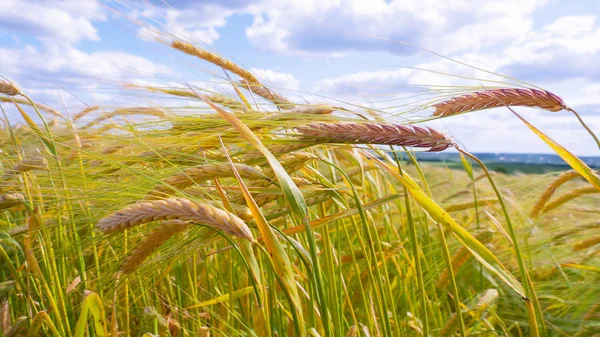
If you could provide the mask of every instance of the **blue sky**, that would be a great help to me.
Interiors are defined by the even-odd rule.
[[[406,102],[426,89],[432,90],[437,86],[471,86],[475,88],[491,84],[485,80],[509,81],[504,78],[470,68],[415,47],[419,46],[464,63],[530,83],[556,93],[579,112],[594,131],[600,133],[600,15],[600,2],[595,0],[453,0],[303,0],[205,0],[201,1],[167,0],[131,0],[109,1],[75,0],[3,0],[0,4],[0,74],[16,82],[35,99],[73,113],[88,105],[124,105],[179,104],[183,102],[166,102],[139,92],[123,89],[126,84],[182,86],[190,84],[220,91],[222,72],[156,41],[153,28],[219,53],[256,72],[266,83],[294,99],[318,102],[329,97],[394,113],[410,108]],[[471,151],[500,152],[552,152],[505,109],[496,109],[430,122],[432,126],[451,134]],[[522,108],[523,115],[571,150],[580,155],[600,155],[593,141],[569,112],[554,113]],[[411,47],[396,41],[410,42]]]

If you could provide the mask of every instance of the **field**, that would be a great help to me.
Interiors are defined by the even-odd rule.
[[[524,106],[575,114],[555,95],[540,89],[492,88],[474,93],[463,88],[438,92],[423,108],[435,109],[435,118],[459,118],[462,113],[485,113],[484,108],[501,107],[518,117],[570,166],[567,170],[537,174],[505,174],[485,165],[443,134],[420,124],[392,124],[374,110],[293,102],[263,85],[252,73],[218,56],[178,40],[170,46],[194,57],[196,62],[211,62],[229,73],[234,96],[191,87],[139,87],[148,94],[182,98],[204,104],[181,108],[133,106],[89,108],[66,115],[39,103],[8,80],[0,82],[0,99],[18,111],[22,122],[11,123],[4,108],[0,136],[0,281],[0,336],[581,336],[600,335],[600,179],[597,172],[524,119],[518,111]],[[419,162],[410,151],[442,151],[452,146],[461,153],[463,161],[450,167]]]

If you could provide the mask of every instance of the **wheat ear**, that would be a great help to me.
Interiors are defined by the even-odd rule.
[[[15,84],[9,81],[4,80],[0,80],[0,94],[4,94],[10,96],[16,96],[21,94],[21,91],[19,87]]]
[[[600,193],[600,190],[593,186],[585,187],[575,189],[568,192],[560,196],[553,201],[547,204],[544,208],[541,213],[546,213],[561,206],[566,203],[580,196],[588,194]]]
[[[583,241],[575,245],[574,244],[573,251],[580,251],[596,245],[599,244],[600,244],[600,236],[596,237],[594,237]]]
[[[171,43],[171,47],[179,50],[185,53],[199,58],[214,64],[239,76],[247,81],[251,83],[259,83],[258,79],[251,73],[232,62],[218,55],[196,47],[190,44],[179,41],[174,41]]]
[[[280,145],[266,145],[267,149],[274,155],[280,155],[299,150],[312,146],[309,144],[297,142],[293,143]],[[255,150],[246,153],[243,155],[241,161],[245,163],[248,163],[256,161],[267,161],[261,151]]]
[[[177,234],[182,232],[191,226],[189,222],[178,220],[169,220],[153,229],[150,233],[143,238],[124,259],[119,271],[121,273],[128,274],[136,270],[142,263],[145,260],[164,243]]]
[[[552,196],[558,187],[571,180],[580,176],[578,172],[574,170],[570,170],[562,173],[548,186],[532,209],[529,217],[535,218],[539,215],[548,201]]]
[[[245,222],[236,215],[212,206],[182,198],[168,198],[170,199],[148,201],[135,204],[125,208],[100,220],[97,226],[102,231],[107,234],[122,230],[154,221],[178,219],[184,221],[189,221],[197,223],[203,223],[228,234],[254,241],[253,236]]]
[[[6,210],[14,207],[19,206],[24,204],[25,199],[22,194],[16,193],[10,193],[8,194],[0,195],[0,211]]]
[[[26,172],[37,169],[42,169],[47,168],[48,164],[46,160],[43,156],[39,155],[34,157],[24,158],[23,160],[16,164],[9,170],[8,169],[3,178],[5,180],[6,180],[17,174],[25,173]]]
[[[600,221],[594,220],[594,221],[575,226],[575,227],[559,233],[552,237],[552,242],[558,241],[559,240],[567,236],[578,233],[582,233],[584,230],[589,229],[600,229]]]
[[[73,116],[73,121],[76,121],[82,118],[90,113],[99,109],[101,107],[97,106],[89,106]]]
[[[429,152],[442,151],[455,144],[447,136],[442,133],[430,128],[410,125],[403,125],[376,123],[340,123],[334,124],[317,123],[304,126],[296,127],[296,130],[307,139],[322,142],[362,144],[396,145],[429,148]]]
[[[435,110],[433,115],[444,117],[462,113],[492,108],[508,106],[519,106],[536,107],[555,112],[562,110],[567,108],[562,99],[554,94],[544,90],[529,88],[507,88],[503,89],[496,89],[476,92],[456,97],[434,104]]]
[[[163,185],[157,186],[154,190],[149,193],[149,196],[159,196],[171,193],[177,189],[183,189],[193,185],[195,183],[214,178],[222,178],[235,176],[230,166],[228,163],[221,163],[217,164],[205,164],[186,169],[166,179]],[[238,172],[243,178],[256,179],[265,179],[270,180],[258,167],[254,167],[243,164],[233,164]]]

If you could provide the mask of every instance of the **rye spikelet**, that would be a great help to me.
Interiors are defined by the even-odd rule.
[[[544,208],[544,207],[548,201],[552,196],[558,187],[559,187],[568,181],[581,176],[578,172],[574,170],[570,170],[562,173],[548,186],[532,209],[530,216],[533,218],[536,218]]]
[[[430,128],[408,125],[401,125],[377,123],[366,123],[362,124],[354,123],[340,123],[336,124],[317,123],[295,128],[305,139],[318,142],[335,143],[366,144],[395,145],[429,148],[428,152],[442,151],[453,145],[453,141],[442,133]]]
[[[151,255],[162,245],[172,237],[184,231],[191,226],[191,223],[179,220],[169,220],[153,229],[148,235],[144,237],[124,259],[119,271],[121,273],[128,274],[136,270],[142,263],[146,259]]]
[[[15,102],[15,103],[27,105],[31,106],[33,104],[29,100],[16,97],[10,97],[0,96],[0,102]],[[56,110],[44,104],[39,103],[35,101],[35,105],[39,110],[47,112],[51,114],[56,117],[62,117],[61,113],[60,113]]]
[[[0,211],[2,211],[15,207],[20,206],[24,204],[24,196],[18,193],[10,193],[8,194],[0,195]]]
[[[171,43],[171,47],[179,50],[185,53],[190,55],[195,56],[206,61],[214,64],[239,76],[247,81],[251,83],[259,83],[258,79],[254,75],[248,71],[242,68],[236,64],[220,56],[202,49],[193,46],[193,45],[179,41],[174,41]]]
[[[21,91],[17,85],[9,81],[4,80],[0,80],[0,94],[4,94],[10,96],[15,96],[21,94]]]
[[[138,203],[125,208],[100,220],[97,227],[106,234],[111,233],[154,221],[163,220],[171,220],[175,219],[180,220],[206,224],[225,233],[252,241],[254,240],[252,234],[244,221],[234,214],[225,211],[212,206],[182,198],[169,198],[169,199],[149,201]]]
[[[230,165],[227,163],[221,163],[217,164],[205,164],[190,168],[187,169],[172,176],[165,180],[163,185],[157,186],[154,190],[149,193],[149,196],[155,196],[168,195],[178,189],[183,189],[193,185],[195,183],[201,182],[209,179],[218,178],[233,177],[234,175]],[[269,176],[262,172],[258,167],[254,167],[243,164],[234,164],[237,171],[243,178],[256,179],[260,179],[270,181]]]
[[[554,94],[544,90],[529,88],[525,89],[519,88],[506,88],[504,89],[496,89],[477,92],[449,99],[434,105],[435,109],[434,116],[438,116],[445,117],[462,113],[492,108],[508,106],[519,106],[536,107],[555,112],[562,110],[567,108],[562,99]]]
[[[593,186],[585,187],[575,189],[568,192],[555,199],[555,200],[547,204],[541,213],[546,213],[561,206],[566,203],[580,196],[588,194],[600,193],[600,190]]]

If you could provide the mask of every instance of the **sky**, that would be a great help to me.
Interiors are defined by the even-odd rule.
[[[168,47],[168,40],[175,37],[224,56],[251,70],[268,85],[292,99],[313,103],[335,102],[344,105],[376,109],[385,113],[391,122],[402,122],[417,116],[402,114],[434,97],[447,97],[448,90],[484,90],[489,86],[536,86],[555,93],[576,110],[596,133],[600,131],[600,0],[324,0],[118,0],[1,0],[0,5],[0,75],[15,82],[35,100],[72,114],[90,105],[186,105],[181,100],[168,102],[131,88],[128,84],[182,87],[191,86],[226,92],[224,72]],[[507,109],[493,109],[432,121],[426,124],[449,134],[471,152],[552,153],[550,149]],[[518,112],[577,155],[599,156],[600,152],[591,138],[569,111],[553,112],[518,107]],[[427,116],[433,109],[424,109],[419,116]]]

